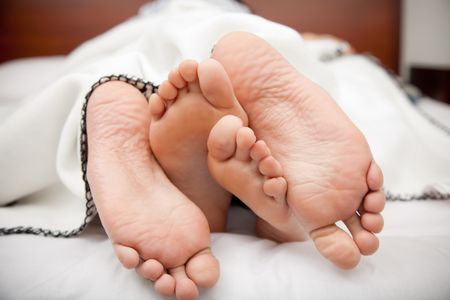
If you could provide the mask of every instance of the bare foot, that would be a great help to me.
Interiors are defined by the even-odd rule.
[[[379,243],[374,234],[381,231],[384,222],[380,214],[384,206],[385,196],[380,190],[383,180],[381,171],[374,161],[366,140],[362,134],[325,91],[296,71],[276,50],[263,40],[249,33],[238,32],[226,35],[215,46],[212,56],[222,64],[230,78],[236,95],[249,117],[249,125],[254,131],[258,139],[263,139],[271,150],[273,155],[281,164],[288,184],[287,201],[302,225],[307,231],[321,254],[341,268],[351,268],[357,265],[361,254],[370,255],[377,250]],[[334,223],[342,219],[351,233],[352,237],[339,228]]]
[[[150,100],[152,115],[152,121],[150,129],[150,136],[151,146],[157,159],[171,181],[190,199],[200,207],[205,214],[209,222],[211,231],[216,232],[225,230],[227,212],[230,202],[231,194],[222,188],[210,175],[207,165],[207,139],[211,129],[222,116],[229,114],[239,116],[246,123],[248,118],[234,96],[231,84],[223,68],[217,61],[210,59],[198,64],[191,60],[184,61],[178,67],[171,71],[168,80],[161,84],[158,95],[154,94]]]
[[[223,117],[212,129],[208,139],[208,164],[210,172],[219,184],[239,198],[259,217],[256,223],[256,233],[261,237],[270,239],[280,242],[286,242],[304,240],[307,235],[292,212],[286,201],[287,182],[284,178],[281,166],[277,160],[271,155],[268,146],[261,140],[257,141],[253,131],[249,128],[243,126],[242,120],[234,116],[229,115]]]
[[[149,145],[148,134],[150,122],[150,111],[146,99],[138,90],[128,84],[116,81],[107,83],[97,88],[91,96],[87,110],[87,127],[89,156],[87,174],[93,197],[103,225],[112,243],[118,258],[126,268],[135,268],[144,277],[155,282],[155,290],[165,296],[176,295],[178,299],[196,299],[198,294],[197,286],[210,287],[218,280],[219,266],[210,249],[210,234],[207,221],[200,209],[176,188],[167,178],[154,158]]]

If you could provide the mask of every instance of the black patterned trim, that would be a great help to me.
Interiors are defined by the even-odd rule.
[[[388,191],[384,191],[387,201],[393,201],[391,202],[398,201],[402,202],[415,201],[421,201],[430,200],[435,201],[446,200],[450,200],[450,193],[442,193],[437,191],[420,193],[414,194],[395,194]]]
[[[41,228],[19,226],[10,228],[0,228],[0,235],[21,234],[30,234],[43,236],[60,237],[68,238],[78,235],[84,231],[88,224],[96,216],[97,212],[86,175],[88,154],[87,138],[86,119],[86,112],[89,99],[96,88],[105,83],[111,81],[121,81],[130,84],[139,90],[146,98],[148,100],[151,94],[156,92],[158,87],[152,83],[139,78],[126,75],[112,75],[102,77],[95,83],[91,87],[90,91],[86,94],[81,113],[81,127],[80,146],[81,162],[82,176],[85,186],[85,195],[86,203],[85,216],[82,225],[72,230],[60,231],[62,230],[53,230]]]
[[[401,202],[413,201],[420,200],[418,201],[431,200],[450,200],[450,193],[444,193],[437,191],[412,194],[401,193],[395,194],[385,190],[386,198],[389,201],[403,201]],[[392,79],[407,98],[411,98],[406,85],[404,81],[394,72],[383,65],[379,59],[369,53],[365,53],[364,56],[385,71],[388,76]],[[442,131],[450,138],[450,129],[445,126],[418,107],[416,108],[420,114],[426,119],[435,127]]]

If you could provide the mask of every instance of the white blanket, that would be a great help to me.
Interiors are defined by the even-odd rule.
[[[0,228],[23,226],[56,230],[73,230],[82,225],[85,215],[84,187],[81,177],[79,152],[80,114],[84,96],[95,81],[103,75],[123,73],[134,75],[159,83],[167,76],[169,70],[183,59],[190,58],[201,60],[207,58],[214,43],[226,33],[237,30],[252,32],[264,38],[282,53],[296,68],[326,89],[349,115],[367,137],[376,159],[384,170],[387,190],[396,193],[416,193],[428,189],[439,189],[443,192],[449,192],[450,166],[450,138],[420,115],[384,71],[363,57],[353,56],[328,63],[319,62],[316,55],[298,33],[289,28],[246,13],[225,11],[223,6],[201,0],[181,1],[173,0],[155,10],[142,14],[85,43],[64,59],[58,71],[43,78],[28,78],[39,82],[34,90],[16,91],[17,102],[13,104],[8,99],[15,91],[3,91],[0,109],[0,116],[4,116],[0,125],[0,206],[16,201],[14,205],[0,207]],[[15,82],[21,78],[9,78],[7,64],[0,68],[0,79]],[[49,193],[56,185],[60,193]],[[28,85],[25,79],[21,84]]]

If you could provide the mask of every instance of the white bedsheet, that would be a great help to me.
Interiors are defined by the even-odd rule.
[[[124,48],[113,38],[124,32],[134,33],[126,39],[134,39],[140,26],[152,24],[145,20],[136,20],[88,43],[74,53],[70,58],[58,57],[23,60],[0,66],[0,125],[4,125],[8,118],[39,97],[58,94],[55,83],[68,87],[82,100],[84,90],[100,75],[121,71],[141,74],[160,82],[172,65],[181,59],[191,57],[198,59],[206,57],[211,43],[225,31],[245,29],[256,32],[265,37],[281,51],[299,68],[327,88],[368,138],[375,155],[384,169],[388,186],[398,192],[416,192],[449,179],[449,138],[420,115],[383,72],[363,57],[351,57],[324,64],[303,62],[289,49],[292,39],[297,38],[296,46],[302,42],[293,32],[255,17],[250,20],[244,15],[229,15],[211,19],[207,22],[215,32],[200,36],[204,24],[190,25],[188,35],[199,45],[190,49],[182,42],[187,36],[172,36],[156,49],[148,49],[153,55],[167,59],[159,60],[154,69],[142,69],[138,64],[126,65],[123,53],[131,50],[132,62],[142,62],[152,56],[142,57],[136,50],[136,43]],[[215,287],[201,293],[203,299],[450,299],[450,201],[388,203],[384,214],[386,221],[385,229],[380,236],[381,248],[374,256],[365,258],[354,271],[338,271],[315,251],[311,242],[280,245],[251,236],[253,216],[247,211],[240,208],[233,208],[230,217],[230,233],[213,235],[213,249],[221,264],[221,279]],[[0,236],[0,299],[161,299],[152,292],[151,284],[134,273],[121,267],[114,255],[108,240],[98,222],[88,227],[87,231],[79,237],[68,239],[59,239],[22,235]],[[60,169],[79,170],[77,159],[61,160],[65,157],[76,155],[76,140],[80,107],[69,105],[61,114],[65,118],[57,122],[50,135],[44,136],[57,147],[61,147],[60,134],[69,132],[72,139],[63,149],[51,149],[38,155],[52,161],[59,152],[58,170],[53,163],[48,171],[46,165],[23,168],[15,174],[27,184],[26,180],[41,176],[28,191],[22,205],[26,211],[36,199],[50,203],[58,210],[58,200],[65,199],[63,211],[72,205],[77,212],[83,190]],[[99,54],[121,58],[115,68],[111,66],[103,70],[108,60],[99,65],[92,63]],[[159,52],[173,44],[175,40],[179,53],[163,56]],[[15,218],[2,207],[0,217],[14,224]],[[68,227],[77,225],[82,215],[74,215],[65,223]],[[48,218],[44,221],[57,226],[61,220]],[[84,61],[89,68],[76,66],[77,61]],[[235,21],[232,27],[222,28],[231,19]],[[173,1],[172,12],[178,8]],[[450,114],[445,114],[440,118],[449,118]],[[193,1],[200,6],[203,1]],[[32,143],[30,149],[37,149]],[[2,189],[5,183],[0,181]]]
[[[380,235],[381,248],[374,256],[364,258],[358,267],[351,271],[338,270],[319,255],[311,242],[279,244],[244,234],[252,232],[253,216],[246,210],[235,206],[230,215],[230,233],[212,234],[212,248],[221,263],[221,279],[212,289],[201,291],[201,299],[209,300],[250,299],[260,300],[281,299],[441,299],[450,299],[450,287],[448,280],[450,273],[450,201],[432,202],[388,203],[384,215],[386,219],[385,231]],[[110,243],[98,222],[94,222],[81,237],[66,239],[59,239],[20,235],[0,237],[0,298],[21,300],[52,299],[164,299],[154,293],[150,282],[143,280],[137,273],[123,268],[115,257]]]

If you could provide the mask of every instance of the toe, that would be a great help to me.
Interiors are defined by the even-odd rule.
[[[209,137],[207,143],[208,152],[210,157],[216,160],[224,161],[233,156],[235,152],[236,148],[236,134],[238,129],[242,127],[242,120],[235,116],[230,115],[226,115],[219,120],[210,132]]]
[[[149,259],[137,267],[136,270],[141,276],[149,280],[154,281],[155,281],[162,276],[164,272],[164,268],[162,264],[156,260],[152,259]]]
[[[179,72],[183,79],[188,83],[196,81],[198,78],[197,71],[198,67],[198,63],[196,61],[192,60],[185,60],[179,64]]]
[[[158,89],[158,93],[163,99],[168,100],[174,100],[177,95],[178,91],[176,87],[173,84],[166,80],[160,85]]]
[[[263,190],[265,194],[273,198],[278,201],[285,201],[286,197],[287,187],[287,183],[284,177],[277,177],[275,178],[271,178],[265,181],[263,185]]]
[[[138,252],[134,249],[130,247],[125,246],[118,244],[114,244],[114,249],[117,257],[124,267],[129,269],[134,268],[139,265],[140,258]]]
[[[382,172],[380,168],[375,162],[376,161],[372,161],[371,166],[370,164],[369,170],[367,174],[367,183],[370,190],[375,191],[380,190],[383,185],[383,176]]]
[[[358,263],[360,259],[360,253],[357,246],[350,236],[334,224],[311,231],[310,235],[315,244],[316,247],[323,256],[342,269],[350,269],[355,267]]]
[[[175,68],[171,70],[168,76],[169,82],[175,86],[176,88],[180,89],[186,86],[186,82],[181,75],[178,68]]]
[[[160,278],[155,281],[154,288],[156,292],[166,297],[170,297],[174,295],[175,293],[175,287],[176,283],[174,278],[168,274],[163,274]]]
[[[161,97],[160,96],[156,94],[152,94],[149,101],[150,103],[150,109],[152,117],[155,120],[159,120],[157,119],[161,118],[165,111],[165,104]]]
[[[356,213],[353,216],[346,220],[343,221],[351,233],[355,242],[358,247],[361,254],[365,255],[369,255],[373,254],[377,250],[379,246],[379,242],[377,238],[373,233],[366,230],[361,224],[360,218]]]
[[[373,213],[380,213],[384,208],[386,201],[385,194],[381,191],[377,191],[375,192],[371,192],[366,195],[363,201],[363,207],[365,211]]]
[[[271,154],[269,149],[265,142],[261,140],[258,140],[252,147],[250,151],[250,155],[253,160],[257,162],[258,162]]]
[[[200,252],[192,258],[189,261],[186,266],[186,272],[190,279],[192,279],[197,286],[205,288],[210,288],[218,281],[219,277],[219,273],[220,269],[218,260],[213,256],[209,248]]]
[[[213,59],[207,59],[199,64],[198,69],[198,75],[201,89],[204,96],[213,106],[221,108],[232,108],[238,104],[238,103],[234,95],[232,84],[226,72],[221,64],[217,61]]]
[[[179,72],[182,77],[187,83],[188,91],[196,93],[201,92],[201,91],[198,78],[198,64],[196,61],[192,60],[186,60],[182,62],[181,62],[179,66]]]
[[[198,291],[197,287],[193,281],[186,274],[185,265],[168,270],[175,280],[175,292],[177,300],[193,300],[198,298]]]
[[[282,174],[282,168],[280,164],[273,156],[269,155],[261,160],[259,163],[259,171],[264,175],[268,177],[280,177]]]
[[[361,216],[361,224],[365,229],[374,233],[378,233],[382,231],[384,224],[384,220],[381,214],[366,213]]]
[[[236,138],[236,144],[237,146],[235,155],[236,159],[243,161],[248,161],[250,158],[250,151],[251,147],[255,144],[256,140],[256,137],[254,133],[250,128],[246,127],[242,127],[237,131]]]

